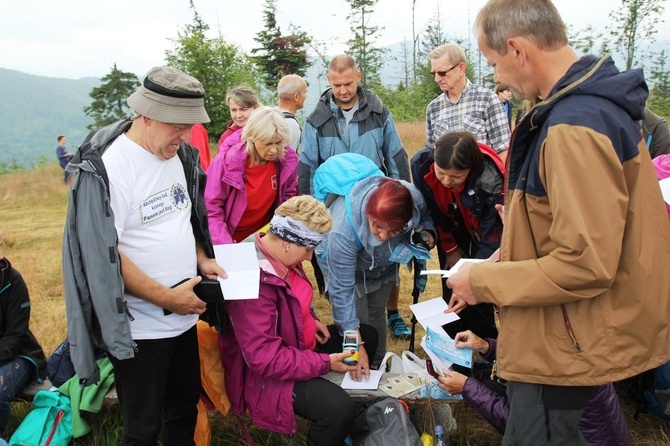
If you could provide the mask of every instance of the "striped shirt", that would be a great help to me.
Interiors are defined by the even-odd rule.
[[[508,149],[510,137],[510,129],[505,111],[502,103],[494,92],[473,84],[467,79],[466,85],[458,101],[454,103],[449,100],[447,94],[442,94],[428,104],[426,112],[426,147],[432,149],[438,138],[448,131],[468,131],[474,134],[477,140],[493,148],[497,153]]]

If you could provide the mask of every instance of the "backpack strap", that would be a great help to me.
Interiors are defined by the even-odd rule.
[[[283,111],[283,110],[281,111],[285,119],[292,119],[296,121],[298,124],[302,132],[302,126],[301,126],[299,121],[298,120],[295,116],[295,115],[288,111]]]
[[[354,235],[358,251],[361,251],[363,247],[361,242],[356,232],[356,229],[353,222],[353,216],[352,207],[350,201],[350,194],[347,194],[344,196],[345,200],[346,208],[348,220],[352,229],[353,235]]]

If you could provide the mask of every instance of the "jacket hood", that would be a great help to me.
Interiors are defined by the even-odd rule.
[[[353,225],[364,250],[371,252],[375,249],[369,243],[371,233],[365,211],[370,195],[377,189],[380,181],[386,177],[375,176],[363,179],[353,186],[349,195],[352,209]],[[414,186],[407,182],[402,180],[398,180],[409,189],[413,200],[413,206],[412,215],[408,224],[407,229],[403,234],[418,226],[421,220],[421,212],[420,205],[424,203],[421,194]],[[345,214],[344,219],[348,218]]]
[[[548,98],[537,104],[531,112],[531,126],[536,127],[542,124],[555,104],[560,100],[566,99],[570,96],[590,96],[595,98],[604,99],[623,109],[635,120],[643,120],[645,103],[648,95],[648,89],[642,69],[635,69],[623,72],[619,71],[610,55],[599,58],[592,55],[586,55],[573,64],[564,76],[557,83],[553,88]]]
[[[12,267],[12,266],[9,260],[5,257],[6,258],[0,259],[0,269],[9,271]],[[4,289],[5,287],[6,282],[8,282],[8,278],[7,276],[3,274],[4,275],[0,275],[0,291]]]
[[[374,94],[358,86],[357,91],[359,108],[352,120],[359,121],[366,119],[372,113],[384,113],[384,106],[381,100]],[[321,127],[327,120],[333,118],[333,112],[331,107],[338,108],[334,103],[333,98],[332,88],[329,88],[322,93],[315,109],[307,118],[312,125],[317,128]]]

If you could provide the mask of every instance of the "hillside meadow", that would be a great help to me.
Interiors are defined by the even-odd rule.
[[[48,355],[65,339],[67,329],[62,278],[61,254],[63,226],[66,213],[69,188],[63,185],[61,168],[55,163],[29,170],[0,175],[0,227],[4,234],[3,253],[22,274],[29,288],[32,304],[31,329]],[[451,404],[458,424],[458,431],[451,439],[453,445],[498,445],[502,437],[472,408],[463,402]],[[644,413],[637,421],[633,419],[634,405],[626,395],[620,395],[631,429],[633,445],[660,446],[670,444],[670,426]],[[120,443],[120,411],[115,407],[88,418],[92,423],[92,433],[73,442],[73,444],[85,446],[111,446]],[[222,416],[217,412],[211,412],[212,428],[212,445],[235,445],[240,437],[240,430],[234,417]],[[300,432],[293,439],[256,429],[248,419],[247,425],[255,441],[262,445],[302,445],[308,426],[307,422],[301,422]],[[398,123],[398,130],[410,158],[424,142],[424,123],[414,123]],[[408,322],[411,316],[408,306],[411,302],[412,281],[406,267],[401,267],[402,280],[401,293],[401,313]],[[31,407],[29,403],[14,403],[12,417],[3,438],[8,438]],[[326,322],[330,321],[330,309],[327,299],[317,296],[314,301],[317,313]],[[440,296],[439,279],[432,275],[422,299]],[[408,342],[388,338],[388,348],[399,354],[408,347]],[[418,325],[417,336],[421,337],[424,333]],[[428,267],[436,268],[438,263],[434,260]]]

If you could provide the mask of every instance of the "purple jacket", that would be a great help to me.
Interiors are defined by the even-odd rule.
[[[234,242],[232,236],[247,207],[247,196],[245,188],[245,167],[248,161],[245,142],[241,142],[226,151],[217,154],[207,171],[207,181],[205,189],[204,198],[208,214],[209,226],[214,244],[229,244]],[[277,195],[273,210],[285,201],[297,195],[297,176],[298,158],[294,150],[286,145],[285,152],[285,159],[277,161]]]
[[[329,355],[305,349],[300,303],[286,283],[275,275],[269,261],[262,259],[258,261],[261,267],[259,300],[230,300],[226,302],[230,325],[228,333],[220,338],[221,355],[226,373],[225,385],[233,412],[237,415],[242,415],[248,409],[251,419],[261,428],[285,434],[296,434],[297,423],[294,411],[292,394],[295,381],[305,381],[327,374],[331,365]]]
[[[596,386],[594,395],[588,402],[580,422],[580,429],[586,441],[589,446],[630,446],[630,434],[626,419],[621,407],[613,384],[609,383],[604,385]],[[509,414],[509,407],[506,396],[501,395],[485,386],[482,382],[474,378],[468,378],[462,392],[462,396],[480,413],[486,418],[488,422],[503,434]],[[497,341],[489,339],[490,347],[485,359],[494,359],[497,345]]]

